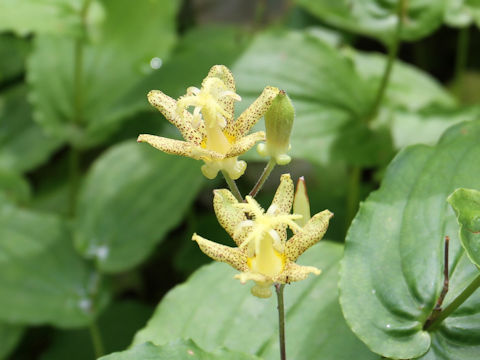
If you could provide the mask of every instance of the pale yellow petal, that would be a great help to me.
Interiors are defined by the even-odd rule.
[[[261,131],[260,132],[256,132],[241,138],[233,144],[226,155],[227,158],[230,157],[238,156],[246,152],[252,148],[258,141],[263,141],[265,138],[265,132]]]
[[[219,223],[223,227],[238,246],[243,242],[249,230],[247,227],[242,227],[242,223],[247,220],[247,219],[243,210],[235,206],[238,202],[231,192],[226,189],[214,190],[214,195],[213,206]]]
[[[273,280],[278,283],[289,283],[299,281],[306,279],[308,275],[312,273],[318,275],[322,272],[318,268],[311,266],[305,266],[299,265],[293,262],[288,262],[281,274],[275,277]]]
[[[272,284],[272,280],[271,278],[259,273],[247,271],[239,274],[235,275],[235,278],[240,280],[240,282],[244,284],[246,282],[251,280],[261,284]]]
[[[294,187],[293,182],[289,174],[283,174],[280,179],[280,184],[276,192],[270,208],[274,210],[276,215],[289,214],[292,206],[294,194]],[[284,223],[276,226],[275,229],[280,236],[281,240],[286,242],[286,233],[287,225]]]
[[[245,252],[236,248],[229,247],[224,245],[213,242],[202,237],[194,233],[191,240],[196,241],[203,253],[210,257],[214,260],[227,263],[234,268],[240,271],[244,271],[248,270],[247,262],[247,258]]]
[[[177,101],[158,90],[152,90],[147,95],[149,103],[157,108],[165,117],[169,121],[175,126],[176,126],[185,140],[198,145],[201,143],[205,133],[204,126],[202,123],[196,130],[193,126],[192,123],[193,116],[189,112],[185,110],[182,117],[177,115]]]
[[[214,77],[218,78],[224,82],[226,89],[235,93],[236,91],[234,78],[230,70],[226,66],[222,65],[214,65],[210,70],[205,80],[210,77]],[[227,124],[232,122],[234,117],[234,104],[235,100],[229,96],[225,96],[218,99],[219,104],[220,103],[227,114],[226,118]]]
[[[263,91],[261,95],[239,116],[237,120],[227,125],[226,131],[230,134],[236,138],[242,137],[249,132],[250,129],[256,124],[269,108],[279,91],[279,89],[274,87],[268,86]]]
[[[137,140],[139,142],[144,142],[149,144],[157,149],[170,154],[179,155],[189,157],[199,160],[203,160],[222,159],[223,155],[210,150],[204,149],[199,146],[189,142],[176,140],[147,134],[140,134]]]
[[[292,238],[287,241],[285,248],[285,254],[290,261],[295,261],[304,252],[309,248],[322,239],[328,228],[330,218],[334,215],[328,210],[324,210],[311,218],[303,228],[303,231],[296,233]]]

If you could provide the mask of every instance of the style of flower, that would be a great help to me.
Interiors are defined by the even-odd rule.
[[[222,65],[215,65],[210,70],[207,76],[203,81],[201,89],[194,87],[189,87],[186,94],[176,101],[159,90],[153,90],[148,93],[148,101],[155,107],[174,125],[178,128],[185,141],[151,135],[143,134],[138,137],[138,142],[145,142],[164,152],[193,158],[205,162],[201,169],[203,174],[210,179],[215,178],[219,171],[224,171],[234,180],[240,177],[246,169],[246,161],[239,161],[237,157],[252,148],[257,142],[265,139],[265,133],[261,131],[246,135],[249,131],[268,109],[279,90],[274,87],[266,87],[258,98],[234,121],[234,102],[242,99],[236,94],[234,78],[229,69]],[[193,106],[193,112],[186,111]]]
[[[303,280],[311,273],[318,275],[320,270],[311,266],[302,266],[295,263],[299,256],[310,247],[319,241],[327,231],[329,220],[333,215],[330,211],[325,210],[315,215],[301,228],[295,221],[302,216],[290,213],[294,196],[294,186],[289,174],[283,174],[281,180],[271,205],[266,212],[261,207],[252,197],[246,196],[246,203],[239,203],[229,190],[223,189],[214,191],[214,208],[218,221],[236,243],[237,247],[231,247],[215,243],[194,233],[192,240],[196,241],[203,252],[214,260],[224,262],[242,272],[234,277],[244,283],[252,279],[256,284],[251,290],[252,294],[258,297],[266,298],[271,296],[271,286],[274,282],[283,284]],[[294,235],[287,241],[287,226],[293,231]]]

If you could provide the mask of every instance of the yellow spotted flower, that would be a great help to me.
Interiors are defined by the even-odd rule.
[[[266,87],[258,98],[235,120],[234,115],[234,102],[242,99],[236,94],[234,78],[229,69],[222,65],[215,65],[210,70],[207,76],[203,81],[201,89],[194,87],[189,87],[186,94],[176,101],[159,90],[153,90],[148,93],[148,101],[155,107],[174,125],[178,128],[185,141],[181,141],[152,135],[143,134],[138,137],[138,142],[145,142],[158,149],[167,153],[185,156],[204,161],[202,172],[206,177],[212,179],[216,177],[219,171],[225,171],[234,180],[240,177],[246,169],[246,163],[236,158],[251,148],[258,142],[265,139],[265,133],[261,131],[247,135],[252,126],[259,120],[268,109],[279,90],[273,87]],[[193,112],[188,111],[189,107],[193,107]]]
[[[241,272],[235,277],[243,283],[251,279],[256,283],[252,290],[252,294],[258,297],[266,298],[271,296],[271,284],[276,283],[289,283],[305,279],[309,273],[320,274],[320,270],[311,266],[302,266],[295,263],[299,256],[322,238],[328,228],[329,220],[333,215],[330,211],[326,210],[315,215],[301,228],[295,221],[302,215],[290,214],[294,195],[294,186],[289,174],[284,174],[271,204],[266,213],[253,198],[246,196],[246,203],[239,203],[229,190],[223,189],[214,191],[214,209],[219,222],[234,240],[238,247],[231,247],[219,244],[203,238],[195,233],[192,238],[206,255],[217,261],[225,262]],[[293,231],[294,235],[287,241],[287,226]]]

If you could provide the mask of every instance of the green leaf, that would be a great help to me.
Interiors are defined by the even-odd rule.
[[[5,34],[0,34],[0,83],[11,80],[21,75],[24,70],[25,61],[29,48],[29,42],[24,39]]]
[[[458,27],[466,27],[474,23],[478,26],[480,26],[480,2],[477,0],[446,0],[445,19],[445,23],[451,26]]]
[[[303,0],[295,0],[298,4],[330,25],[348,31],[376,38],[386,43],[393,41],[398,19],[397,14],[398,1],[368,0],[359,1],[341,0],[319,0],[315,1]],[[446,0],[404,0],[406,9],[405,20],[401,34],[401,39],[409,41],[417,40],[431,34],[442,24]]]
[[[225,359],[234,360],[252,360],[259,359],[258,357],[244,354],[224,349],[213,352],[207,352],[196,345],[194,341],[189,339],[187,340],[177,340],[162,346],[156,346],[151,343],[147,343],[135,346],[132,349],[121,352],[108,355],[101,358],[98,360],[182,360],[186,359],[199,360],[221,360]]]
[[[90,30],[91,36],[81,45],[82,51],[79,51],[75,39],[51,35],[38,36],[34,42],[34,50],[28,62],[28,81],[31,86],[30,99],[35,108],[35,119],[51,133],[61,139],[70,141],[79,147],[89,147],[99,143],[116,130],[122,120],[139,109],[120,101],[138,81],[142,80],[152,70],[149,65],[152,57],[165,58],[175,38],[175,17],[178,1],[143,0],[133,2],[128,0],[108,1],[104,0],[95,4],[103,6],[104,17],[102,22]]]
[[[2,169],[0,169],[0,191],[10,202],[24,205],[30,200],[31,194],[31,189],[29,184],[25,178],[14,172]]]
[[[32,169],[46,161],[53,152],[61,145],[60,141],[45,134],[42,128],[33,121],[30,107],[26,100],[26,88],[23,84],[6,91],[0,95],[0,168],[24,172]]]
[[[237,272],[223,263],[213,263],[198,269],[186,283],[175,288],[166,295],[145,328],[136,334],[134,345],[150,341],[160,346],[178,338],[191,338],[201,347],[211,352],[219,346],[256,355],[266,359],[278,359],[278,329],[276,305],[276,298],[260,299],[250,295],[251,284],[242,285],[232,277]],[[376,355],[371,353],[350,331],[344,321],[339,307],[337,295],[338,262],[342,255],[343,246],[323,241],[300,257],[300,263],[319,267],[324,272],[318,277],[312,276],[307,280],[285,287],[287,358],[306,359],[376,359]]]
[[[460,231],[459,236],[463,247],[472,262],[478,266],[480,266],[480,191],[461,188],[454,191],[447,200],[454,210],[457,216],[460,227]]]
[[[157,243],[162,240],[166,233],[178,224],[198,193],[204,181],[199,168],[201,162],[165,154],[144,144],[138,144],[134,142],[126,142],[111,148],[96,161],[89,172],[80,193],[75,228],[75,243],[80,252],[86,257],[95,259],[98,266],[102,271],[111,272],[125,271],[142,262],[151,252]]]
[[[456,102],[450,93],[433,77],[417,68],[397,59],[394,64],[390,79],[385,94],[382,106],[390,108],[400,108],[406,110],[417,111],[420,109],[431,106],[455,107]],[[373,53],[368,53],[357,51],[351,48],[347,48],[344,52],[346,56],[352,60],[356,70],[363,79],[371,84],[374,89],[378,89],[382,79],[387,61],[387,56],[383,54]]]
[[[20,35],[26,35],[31,32],[40,33],[67,34],[79,34],[81,30],[79,12],[82,1],[78,0],[2,0],[0,3],[0,31],[12,31]]]
[[[61,326],[78,326],[88,324],[94,315],[91,310],[99,304],[94,304],[89,294],[92,278],[87,268],[73,249],[66,224],[56,216],[19,209],[0,198],[0,289],[0,319],[7,322],[30,324],[42,324],[46,323]]]
[[[480,292],[476,293],[433,332],[422,331],[422,327],[432,311],[443,286],[443,247],[445,234],[450,236],[450,289],[444,302],[445,307],[455,298],[476,275],[477,271],[465,255],[457,237],[458,230],[454,214],[446,201],[448,195],[458,187],[480,188],[480,164],[477,160],[480,155],[480,121],[473,121],[456,125],[446,132],[435,147],[419,145],[406,148],[391,163],[379,190],[371,194],[362,205],[348,232],[340,282],[340,300],[345,317],[351,328],[373,351],[390,358],[416,358],[428,352],[426,359],[476,359],[480,348],[480,328],[478,318],[480,310]]]
[[[0,323],[0,359],[6,359],[9,354],[16,346],[20,340],[23,333],[23,329],[21,326],[2,323]]]
[[[240,106],[244,108],[253,101],[267,85],[276,86],[287,91],[295,106],[296,117],[291,137],[291,155],[324,164],[334,159],[346,159],[351,163],[365,166],[373,165],[389,160],[391,151],[389,132],[381,128],[376,131],[366,126],[366,120],[370,114],[376,88],[360,77],[351,61],[336,49],[321,39],[307,32],[279,31],[259,35],[233,68],[238,87],[238,92],[243,98]]]
[[[135,332],[147,321],[153,310],[153,308],[137,302],[129,301],[121,301],[111,304],[99,317],[97,322],[104,346],[106,352],[120,351],[128,346]],[[95,357],[90,331],[86,328],[80,329],[58,330],[53,335],[51,343],[47,350],[41,356],[40,360],[65,360],[63,359],[78,360],[92,359]],[[71,349],[75,349],[74,353]]]

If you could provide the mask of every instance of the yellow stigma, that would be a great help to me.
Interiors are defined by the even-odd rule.
[[[240,208],[252,217],[252,220],[247,220],[239,224],[239,230],[245,227],[251,227],[249,234],[240,246],[240,248],[248,246],[247,254],[248,258],[247,264],[250,269],[256,272],[269,276],[276,276],[283,270],[285,263],[284,249],[285,245],[276,230],[279,225],[287,225],[295,232],[302,229],[293,221],[302,217],[301,215],[293,214],[278,214],[278,209],[274,204],[265,212],[261,207],[250,195],[245,198],[247,202],[234,205]]]

